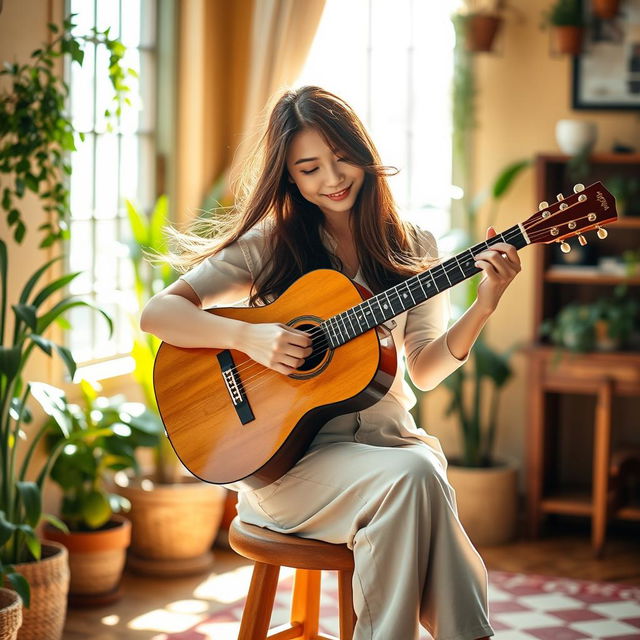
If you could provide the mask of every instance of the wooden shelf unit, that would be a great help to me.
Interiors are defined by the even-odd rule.
[[[607,523],[611,518],[640,521],[640,504],[619,504],[611,486],[610,469],[612,438],[616,426],[613,422],[613,401],[620,396],[640,398],[640,351],[598,352],[584,354],[562,353],[539,338],[539,327],[545,319],[555,317],[561,308],[571,302],[589,303],[604,295],[611,295],[615,286],[625,283],[629,288],[627,294],[640,298],[640,275],[627,278],[622,275],[596,272],[596,266],[581,272],[554,264],[554,253],[550,245],[534,245],[535,288],[534,309],[534,334],[532,344],[526,351],[529,361],[529,415],[527,441],[527,487],[529,531],[532,537],[539,537],[543,519],[548,514],[557,514],[590,517],[592,546],[597,556],[604,550]],[[554,412],[564,395],[595,396],[591,458],[591,474],[580,489],[562,486],[558,478],[553,476],[552,461],[558,469],[569,462],[561,459],[560,447],[552,441],[563,428],[571,428],[570,418],[563,424]],[[558,193],[571,194],[573,185],[567,173],[568,156],[545,154],[536,158],[536,202],[551,201]],[[627,249],[640,248],[640,218],[628,217],[607,226],[609,237],[602,242],[592,233],[587,234],[588,243],[597,243],[595,252],[614,257]],[[590,157],[591,174],[580,180],[586,185],[615,174],[636,175],[640,172],[640,154],[603,154]],[[625,421],[637,420],[637,415],[624,415]],[[578,240],[568,240],[574,247]]]

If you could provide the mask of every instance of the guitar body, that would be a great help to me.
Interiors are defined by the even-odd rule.
[[[390,332],[380,326],[365,332],[334,350],[314,341],[314,355],[294,374],[287,376],[260,365],[240,351],[209,348],[179,348],[163,342],[157,353],[154,368],[154,385],[157,403],[169,439],[177,455],[190,472],[204,481],[216,484],[239,483],[241,487],[253,489],[269,484],[286,473],[302,456],[321,427],[334,416],[364,409],[378,401],[389,389],[396,373],[397,362],[395,348]],[[251,308],[230,307],[210,309],[210,313],[251,323],[281,323],[310,332],[324,320],[351,308],[371,294],[336,270],[321,269],[306,274],[289,287],[276,301],[266,306]],[[245,402],[240,406],[235,406],[223,372],[230,362],[239,378]]]

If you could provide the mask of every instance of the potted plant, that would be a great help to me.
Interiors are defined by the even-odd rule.
[[[616,288],[612,297],[601,297],[591,304],[571,304],[564,306],[555,318],[546,320],[540,328],[541,335],[548,336],[553,344],[573,352],[610,351],[627,348],[640,314],[640,304],[636,299],[626,296],[626,289],[624,285]]]
[[[133,239],[129,246],[129,253],[134,274],[138,306],[131,315],[134,338],[133,356],[135,361],[134,376],[142,388],[147,406],[152,413],[162,436],[154,452],[154,467],[148,475],[142,478],[117,474],[118,492],[131,502],[129,517],[133,523],[133,537],[127,565],[138,572],[156,575],[172,575],[196,573],[210,569],[213,559],[210,550],[221,521],[226,493],[223,487],[207,484],[185,472],[164,433],[164,428],[157,409],[153,387],[153,363],[160,341],[156,336],[141,331],[139,327],[139,312],[150,297],[174,281],[177,275],[166,262],[159,260],[146,261],[144,257],[161,256],[165,250],[163,231],[168,222],[168,200],[164,195],[158,199],[149,219],[130,202],[126,203]]]
[[[635,216],[640,215],[640,179],[636,176],[614,175],[605,180],[606,185],[616,200],[617,209],[620,216]]]
[[[59,452],[54,450],[38,472],[33,461],[33,455],[44,434],[42,427],[31,438],[22,428],[33,420],[28,405],[32,384],[23,379],[25,368],[35,347],[50,356],[55,352],[62,358],[70,375],[74,376],[76,365],[69,350],[45,337],[52,324],[61,321],[68,310],[78,306],[97,307],[72,295],[51,304],[53,298],[80,273],[66,274],[37,289],[41,279],[62,256],[54,258],[36,270],[23,287],[18,299],[10,301],[7,283],[9,270],[7,244],[0,239],[0,466],[0,580],[18,592],[25,607],[20,635],[22,640],[46,638],[53,640],[60,638],[64,622],[69,578],[66,548],[55,542],[42,543],[35,533],[40,521],[45,519],[64,529],[64,524],[55,517],[42,513],[42,491],[49,469]],[[71,171],[66,153],[75,149],[75,130],[64,110],[68,87],[55,72],[57,61],[67,56],[79,64],[83,62],[82,39],[69,35],[74,23],[66,19],[62,29],[51,23],[52,42],[33,52],[28,64],[6,63],[0,73],[5,88],[0,93],[0,179],[2,183],[0,203],[16,243],[21,244],[27,232],[27,222],[18,203],[28,191],[39,199],[49,219],[38,228],[45,234],[40,247],[48,247],[67,237],[68,199],[64,176]],[[119,99],[123,94],[122,80],[126,74],[120,65],[123,49],[118,41],[109,39],[107,32],[94,32],[94,37],[105,44],[111,53],[109,73]],[[9,303],[13,312],[13,326],[10,332],[8,309]],[[27,447],[25,455],[18,457],[19,446]],[[110,318],[100,311],[110,325]]]
[[[619,13],[620,0],[593,0],[592,7],[593,12],[599,19],[610,19],[615,17]]]
[[[50,417],[45,427],[48,451],[60,451],[50,471],[50,477],[62,489],[61,518],[69,530],[60,531],[50,525],[45,525],[45,538],[62,543],[69,550],[70,579],[69,604],[87,605],[107,604],[121,597],[119,585],[131,536],[131,523],[118,512],[129,510],[130,504],[124,497],[107,491],[107,481],[110,473],[127,469],[139,470],[134,451],[139,447],[155,445],[158,438],[157,427],[142,404],[127,402],[122,395],[109,398],[98,396],[99,385],[83,380],[79,384],[83,405],[69,403],[63,391],[40,382],[31,392]]]
[[[464,35],[465,47],[467,51],[475,53],[480,52],[489,52],[493,50],[494,43],[504,21],[503,15],[507,5],[506,0],[493,0],[489,1],[469,0],[461,13],[454,16],[454,20],[460,23],[461,31]]]
[[[543,15],[542,27],[551,26],[553,47],[558,53],[565,54],[577,55],[581,52],[584,29],[584,18],[582,0],[556,0],[552,5]]]
[[[516,345],[503,352],[499,352],[490,347],[481,333],[472,350],[469,364],[457,370],[444,381],[444,387],[451,396],[446,414],[455,416],[459,426],[462,446],[461,455],[451,458],[447,472],[449,480],[456,491],[458,513],[466,532],[476,545],[490,545],[503,543],[514,537],[517,519],[517,466],[511,461],[495,457],[494,448],[500,397],[503,389],[513,375],[509,362]],[[492,226],[496,218],[499,204],[518,176],[532,163],[528,159],[510,164],[501,171],[490,188],[465,202],[464,231],[457,233],[459,249],[479,240],[479,209],[489,200],[488,212],[482,227]],[[466,296],[460,306],[466,309],[476,298],[479,278],[469,280],[462,292]]]

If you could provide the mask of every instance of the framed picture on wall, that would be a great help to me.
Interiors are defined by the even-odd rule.
[[[612,19],[604,20],[595,17],[591,9],[591,2],[585,2],[585,10],[588,22],[586,28],[582,54],[574,58],[572,86],[572,109],[640,110],[640,0],[622,0],[618,15]]]

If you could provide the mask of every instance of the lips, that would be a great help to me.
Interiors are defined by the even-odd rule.
[[[324,194],[325,196],[334,201],[339,201],[345,199],[350,193],[352,185],[338,192],[331,194]]]

